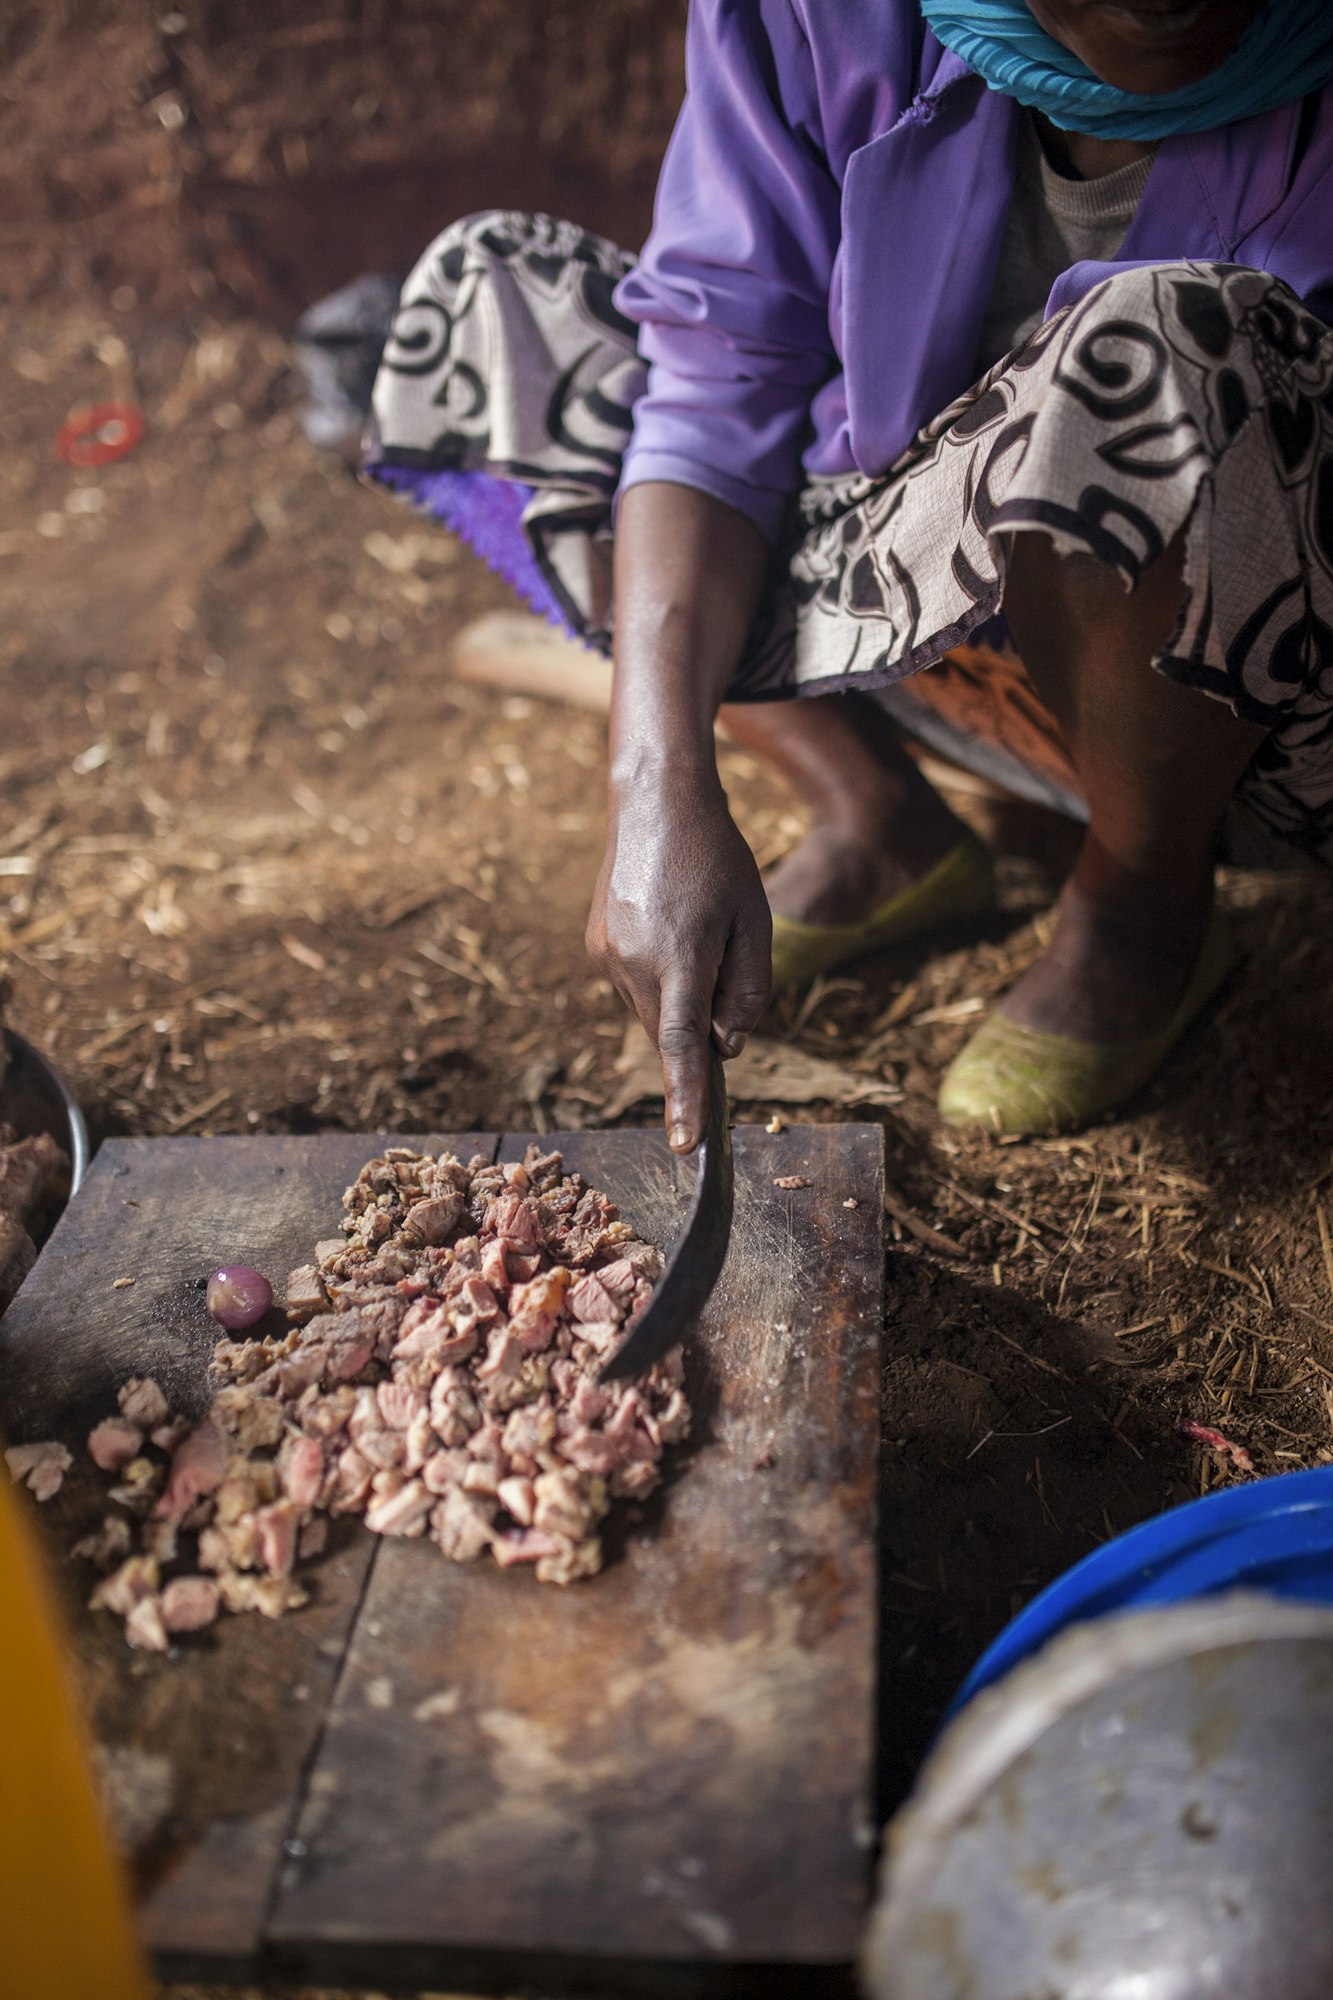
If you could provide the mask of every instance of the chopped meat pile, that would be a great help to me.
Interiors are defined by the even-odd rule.
[[[372,1533],[431,1538],[449,1560],[533,1565],[538,1580],[563,1584],[597,1573],[602,1559],[599,1527],[614,1499],[640,1500],[659,1483],[663,1448],[686,1437],[690,1418],[678,1349],[635,1382],[600,1388],[596,1375],[650,1295],[663,1260],[620,1219],[612,1202],[533,1148],[523,1163],[500,1166],[393,1149],[368,1163],[344,1198],[344,1235],[318,1245],[314,1262],[290,1274],[285,1336],[220,1338],[212,1362],[219,1388],[207,1419],[191,1424],[173,1416],[155,1383],[137,1379],[121,1388],[119,1413],[99,1423],[87,1440],[93,1462],[116,1481],[108,1495],[116,1510],[75,1549],[105,1572],[91,1601],[122,1616],[130,1644],[164,1651],[172,1635],[208,1624],[221,1609],[277,1615],[306,1601],[293,1570],[324,1548],[330,1515],[361,1514]]]

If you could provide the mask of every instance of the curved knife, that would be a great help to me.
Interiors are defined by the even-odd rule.
[[[598,1380],[603,1383],[640,1375],[682,1339],[700,1317],[725,1262],[730,1238],[734,1199],[733,1165],[724,1066],[716,1047],[710,1043],[708,1093],[705,1133],[699,1149],[696,1189],[689,1215],[655,1291],[622,1346],[602,1368]]]

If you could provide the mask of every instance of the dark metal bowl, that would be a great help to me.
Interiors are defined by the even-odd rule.
[[[41,1052],[14,1031],[5,1030],[9,1062],[0,1080],[0,1122],[15,1128],[21,1137],[47,1132],[68,1154],[71,1164],[71,1194],[77,1190],[89,1165],[89,1140],[81,1109],[60,1073]]]

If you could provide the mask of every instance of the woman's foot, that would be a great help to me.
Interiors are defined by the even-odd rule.
[[[953,1061],[941,1081],[937,1108],[947,1123],[980,1127],[997,1136],[1035,1136],[1075,1129],[1127,1103],[1151,1080],[1168,1054],[1235,965],[1236,949],[1223,911],[1213,911],[1194,967],[1168,1020],[1150,1033],[1110,1040],[1085,1039],[1032,1028],[999,1011],[992,1014]]]
[[[1213,911],[1212,867],[1180,868],[1174,857],[1153,869],[1127,870],[1115,862],[1091,830],[1061,898],[1049,946],[952,1062],[941,1081],[938,1110],[948,1123],[981,1126],[997,1135],[1028,1136],[1073,1129],[1129,1100],[1149,1081],[1184,1030],[1222,982],[1234,961],[1234,946],[1222,913]]]
[[[1156,1036],[1170,1024],[1198,963],[1212,911],[1213,895],[1211,876],[1182,897],[1180,883],[1141,883],[1137,894],[1109,896],[1091,893],[1076,869],[1057,904],[1053,932],[1043,954],[1002,1000],[997,1011],[1009,1020],[1039,1032],[1108,1047]]]
[[[895,826],[874,829],[826,821],[817,822],[795,849],[763,879],[773,914],[815,926],[848,926],[860,923],[873,911],[926,875],[964,836],[964,827],[950,815],[952,827],[937,830],[931,843],[905,839]]]
[[[870,697],[856,692],[793,702],[728,708],[723,712],[730,736],[778,768],[813,816],[810,832],[764,880],[773,914],[809,925],[844,926],[858,924],[887,900],[923,878],[962,841],[967,831],[921,773],[886,715]]]

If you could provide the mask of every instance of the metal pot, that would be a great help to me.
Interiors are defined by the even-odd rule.
[[[89,1159],[88,1133],[81,1109],[61,1074],[38,1049],[11,1029],[3,1031],[9,1061],[0,1073],[0,1123],[12,1126],[22,1138],[44,1132],[50,1134],[68,1154],[71,1164],[71,1194],[77,1190],[86,1172]]]
[[[1071,1628],[965,1708],[931,1754],[912,1800],[889,1829],[883,1887],[862,1966],[865,1991],[880,2000],[1323,2000],[1333,1993],[1333,1611],[1252,1592],[1105,1618]]]

